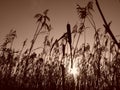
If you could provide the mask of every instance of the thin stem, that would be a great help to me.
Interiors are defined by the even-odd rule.
[[[76,44],[73,55],[73,59],[74,58],[76,49],[78,45],[80,38],[81,33],[80,32],[76,43]],[[85,19],[84,18],[83,25],[85,23]]]
[[[73,57],[74,59],[76,49],[79,41],[80,37],[81,34],[79,33],[76,45],[75,44],[74,54],[73,52]]]
[[[34,44],[41,30],[42,30],[43,26],[41,26],[41,28],[39,29],[40,23],[38,25],[31,44],[30,50],[29,50],[28,57],[30,54],[32,50],[32,48],[33,48]],[[38,31],[38,30],[40,30]],[[38,33],[37,33],[38,32]]]
[[[96,2],[97,7],[104,22],[105,26],[106,33],[107,31],[112,38],[118,47],[119,49],[120,47],[120,46],[112,32],[108,24],[107,23],[106,19],[105,18],[99,5],[98,0],[95,0]]]
[[[87,16],[87,18],[92,26],[92,25],[96,33],[96,26],[94,20],[92,20],[92,18]],[[92,20],[92,21],[91,20]]]
[[[39,22],[36,30],[34,34],[33,39],[35,38],[40,26],[40,23],[42,22]]]

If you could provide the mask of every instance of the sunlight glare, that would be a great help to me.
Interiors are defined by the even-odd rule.
[[[78,70],[77,67],[73,66],[73,68],[69,67],[69,73],[73,75],[74,77],[75,78],[76,78],[78,74]]]
[[[74,75],[74,76],[77,75],[77,68],[74,67],[73,69],[72,67],[70,73]]]

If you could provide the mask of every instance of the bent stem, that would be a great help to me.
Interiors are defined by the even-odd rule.
[[[112,32],[109,26],[109,24],[107,24],[107,22],[103,14],[99,4],[98,1],[99,0],[94,0],[96,1],[96,5],[102,18],[104,22],[104,26],[107,33],[108,32],[111,37],[114,41],[118,47],[119,49],[120,47],[120,46]]]

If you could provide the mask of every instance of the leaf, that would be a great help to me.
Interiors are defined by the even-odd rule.
[[[46,34],[44,41],[45,43],[48,39],[48,36]]]
[[[112,22],[111,20],[108,24],[109,28]]]
[[[46,16],[49,10],[50,9],[47,9],[43,12],[45,16]]]
[[[46,18],[49,22],[50,20],[50,18],[48,16],[44,16],[44,18]]]
[[[26,54],[28,53],[28,49],[25,49],[27,50],[23,53]]]
[[[56,47],[59,47],[59,45],[58,41],[55,43]]]
[[[47,40],[46,45],[49,46],[50,46],[50,42],[51,41]]]
[[[23,42],[23,47],[26,45],[27,39]]]
[[[57,38],[53,44],[52,44],[50,52],[50,54],[52,50],[55,45],[58,41]]]
[[[115,46],[115,43],[113,42],[111,42],[110,47],[110,53],[113,53],[113,50]]]
[[[38,22],[42,22],[43,18],[43,16],[40,16],[37,21]]]
[[[50,32],[52,28],[51,24],[50,26],[49,24],[48,32]]]
[[[77,29],[78,27],[76,23],[73,28],[72,33],[76,33],[77,31]]]
[[[3,44],[7,45],[7,44],[12,42],[17,36],[16,31],[12,29],[11,29],[9,33],[9,34],[6,35],[5,39],[5,43]]]
[[[32,59],[36,58],[37,54],[35,52],[31,54],[30,58]]]
[[[13,31],[11,34],[12,37],[17,37],[16,31]]]
[[[51,38],[51,44],[53,41],[54,37]]]
[[[91,1],[89,2],[88,2],[87,6],[88,10],[93,10],[94,12],[93,6],[93,2]]]
[[[105,42],[105,46],[109,45],[108,44],[108,37]]]
[[[79,32],[80,34],[84,31],[85,25],[84,27],[84,23],[81,23],[81,25],[78,30],[78,34]]]
[[[79,5],[77,8],[77,10],[78,14],[81,19],[87,18],[86,17],[87,15],[86,8],[83,7],[82,9]]]
[[[87,45],[85,47],[85,51],[89,51],[90,50],[90,46],[87,42]]]
[[[102,28],[98,28],[95,33],[94,37],[95,39],[99,37],[99,33],[101,29]]]
[[[35,15],[34,18],[38,18],[44,15],[41,14],[39,13]]]
[[[75,9],[82,9],[79,4],[77,4],[77,8]]]
[[[46,27],[49,33],[50,32],[52,28],[50,24],[49,26],[46,22],[44,25],[45,25],[45,29]]]
[[[44,23],[45,28],[49,29],[49,27],[47,23]]]

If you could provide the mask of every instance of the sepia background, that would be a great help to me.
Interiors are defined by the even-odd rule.
[[[70,23],[72,27],[76,24],[77,24],[79,19],[76,10],[76,4],[81,4],[79,5],[85,6],[86,4],[89,0],[0,0],[0,41],[2,42],[5,36],[11,29],[15,29],[17,32],[17,43],[14,42],[14,47],[15,45],[16,49],[20,47],[22,42],[27,38],[28,38],[29,43],[28,42],[28,46],[29,44],[35,31],[37,25],[36,20],[34,17],[35,14],[42,12],[47,9],[49,9],[50,10],[48,14],[51,20],[51,22],[50,22],[53,28],[52,29],[51,36],[53,36],[56,38],[57,38],[63,34],[65,31],[66,33],[66,24],[69,23]],[[120,4],[119,0],[99,0],[100,4],[104,14],[105,15],[108,22],[112,21],[111,28],[114,35],[119,35],[120,33],[119,29],[120,23]],[[103,27],[102,20],[97,9],[95,5],[94,6],[95,12],[93,12],[93,17],[96,22],[97,27]],[[88,36],[86,37],[88,41],[92,42],[93,41],[89,38],[93,36],[93,32],[92,30],[88,30],[87,33]],[[42,40],[41,40],[44,36],[45,35],[40,35],[39,38],[40,38],[37,42],[35,46],[39,45],[40,46]],[[119,37],[115,37],[118,39],[119,39]]]

